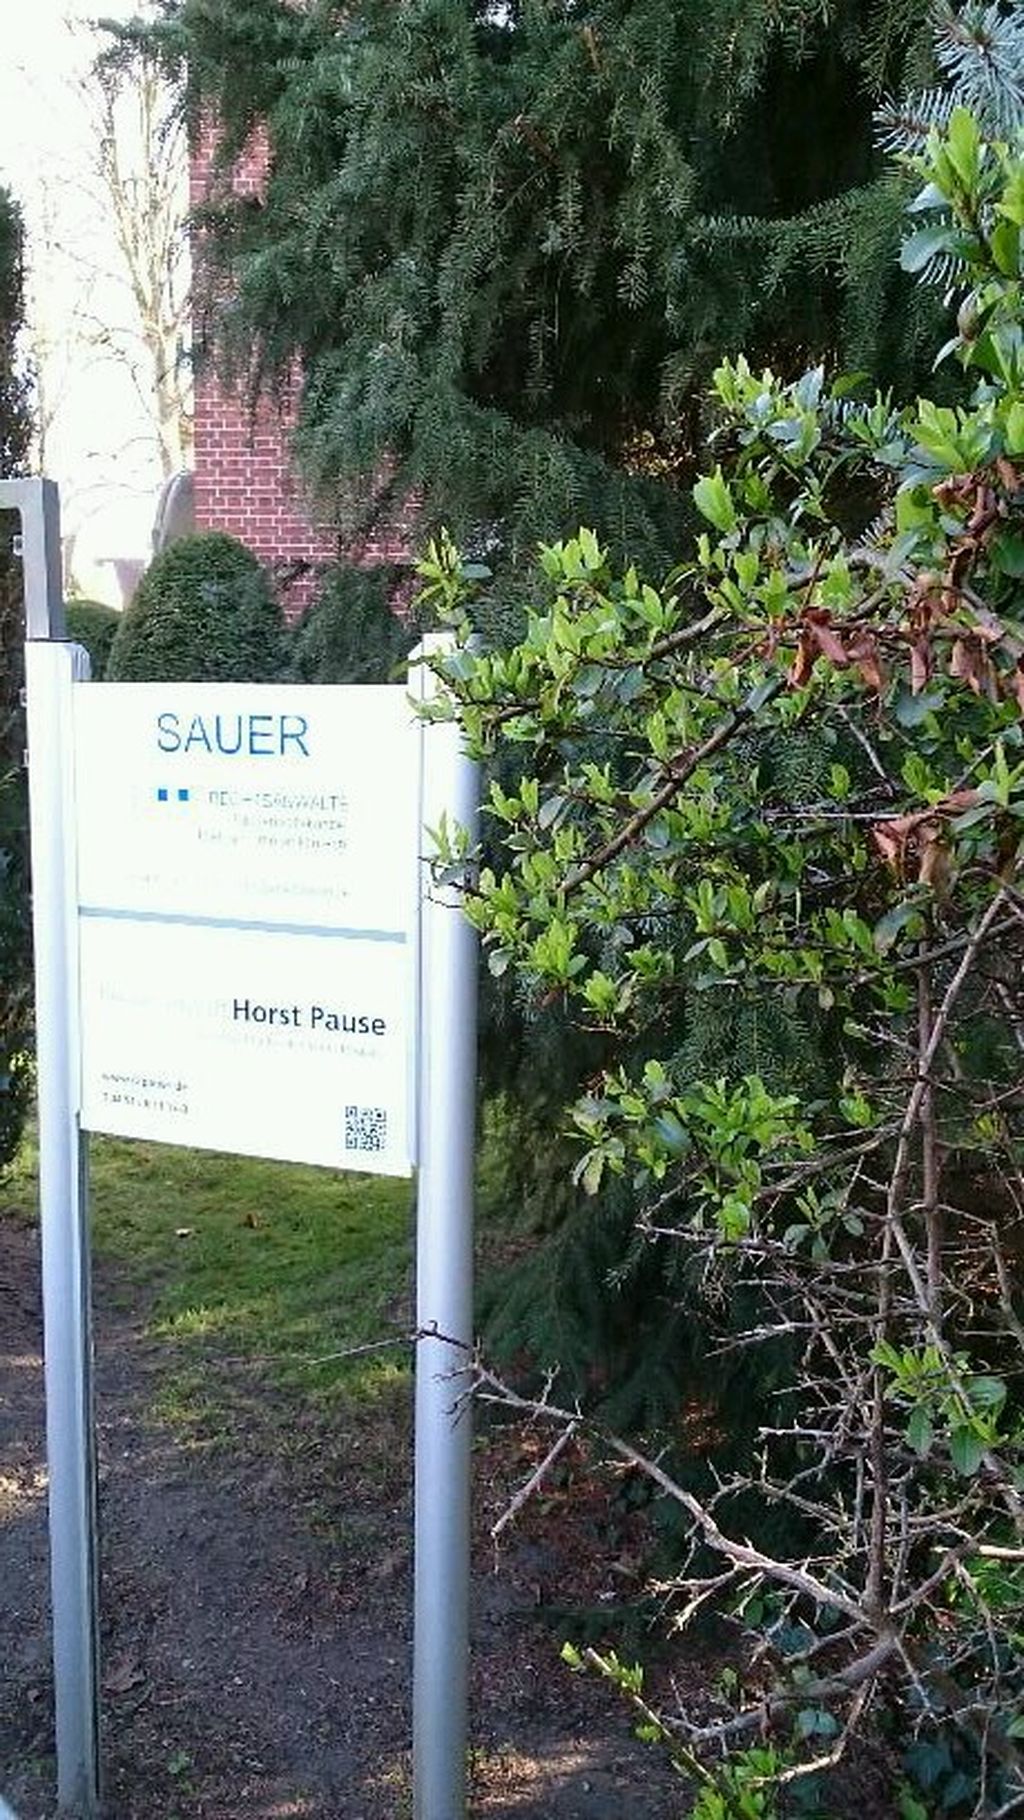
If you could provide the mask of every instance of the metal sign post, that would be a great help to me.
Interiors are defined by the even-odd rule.
[[[58,1798],[62,1810],[87,1817],[95,1814],[99,1803],[97,1557],[86,1159],[77,1119],[77,1002],[73,808],[70,724],[72,681],[87,674],[79,649],[64,642],[58,495],[54,483],[38,479],[0,483],[0,507],[19,510],[27,629],[26,668],[35,967],[41,1233]]]
[[[358,691],[334,732],[328,690],[276,696],[254,684],[242,703],[218,685],[189,685],[187,701],[162,686],[121,685],[99,704],[74,689],[88,674],[86,655],[63,640],[58,495],[50,481],[0,482],[0,505],[21,513],[28,639],[26,662],[36,988],[40,1177],[58,1794],[61,1810],[92,1820],[100,1804],[97,1543],[85,1150],[80,1127],[175,1140],[162,1121],[180,1113],[182,1141],[401,1175],[418,1162],[415,1584],[414,1771],[416,1820],[465,1820],[470,1539],[470,1381],[478,943],[455,890],[434,885],[428,834],[445,819],[476,835],[479,779],[454,722],[421,726],[418,815],[416,757],[404,691]],[[212,1090],[203,1057],[217,1041],[262,1055],[267,1035],[280,1043],[280,1068],[324,1062],[302,1097],[325,1102],[330,1132],[245,1130]],[[169,1008],[193,1035],[171,1052],[164,1020],[145,1013],[166,974]],[[165,964],[131,969],[131,957],[159,935]],[[288,772],[300,755],[312,765],[310,788]],[[414,952],[418,908],[418,980],[395,955]],[[424,663],[416,671],[422,700],[437,687]],[[363,956],[339,984],[338,955]],[[451,641],[436,634],[419,648],[429,658]],[[382,757],[376,771],[360,764],[376,741]],[[129,750],[131,790],[117,793]],[[114,846],[104,823],[116,804]],[[131,943],[102,932],[133,930]],[[418,1027],[418,1069],[409,1064]],[[122,739],[113,774],[110,745]]]
[[[468,1389],[468,1349],[472,1341],[472,1290],[477,991],[477,938],[461,909],[459,892],[434,885],[427,856],[422,861],[419,1164],[417,1199],[417,1317],[415,1481],[415,1586],[413,1722],[415,1820],[461,1820],[465,1814],[468,1693],[471,1419],[463,1400]],[[423,734],[423,827],[427,834],[445,818],[475,834],[478,811],[478,768],[465,756],[459,727],[449,723],[426,724]],[[417,654],[432,656],[451,645],[447,635],[429,635]],[[437,684],[423,665],[417,672],[424,700]]]
[[[16,480],[0,480],[0,510],[17,511],[21,517],[20,550],[23,568],[26,635],[29,640],[63,640],[65,636],[60,528],[59,493],[56,483],[39,477]]]

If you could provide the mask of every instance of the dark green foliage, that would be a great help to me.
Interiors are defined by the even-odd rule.
[[[232,372],[248,386],[288,380],[298,358],[307,377],[298,440],[306,474],[353,530],[416,493],[425,530],[443,519],[470,549],[515,560],[586,517],[618,548],[654,564],[673,559],[689,514],[681,485],[702,434],[701,392],[712,360],[739,347],[786,370],[813,353],[906,385],[926,370],[918,320],[928,307],[897,269],[899,188],[882,170],[872,144],[872,106],[883,94],[932,77],[931,32],[923,9],[904,0],[796,0],[782,8],[771,0],[600,0],[585,12],[554,0],[417,0],[295,5],[275,0],[229,9],[219,0],[169,0],[159,27],[134,31],[178,73],[188,70],[190,106],[220,119],[226,163],[263,121],[272,154],[265,199],[217,198],[207,214],[207,333]]]
[[[27,802],[22,758],[26,735],[19,693],[23,683],[22,646],[24,631],[20,567],[11,549],[18,522],[11,515],[0,515],[0,1169],[10,1160],[20,1135],[29,1097],[30,1074],[27,1056],[31,1033],[31,960],[28,887]],[[10,198],[0,189],[0,476],[11,477],[23,471],[29,435],[24,390],[17,363],[16,338],[22,317],[20,218]]]
[[[325,572],[320,594],[297,625],[291,637],[290,669],[297,681],[313,683],[380,683],[394,680],[402,672],[409,652],[420,634],[415,616],[402,617],[393,606],[405,572],[390,566],[368,569],[339,564]]]
[[[709,1366],[708,1351],[721,1337],[724,1311],[720,1292],[670,1246],[637,1243],[634,1233],[635,1197],[621,1186],[609,1188],[597,1201],[575,1196],[544,1243],[529,1246],[517,1263],[483,1283],[479,1313],[489,1355],[503,1364],[528,1362],[537,1373],[557,1367],[561,1396],[573,1396],[619,1431],[646,1432],[659,1427],[672,1428],[688,1453],[700,1429],[713,1428],[722,1447],[719,1458],[741,1459],[774,1381],[763,1356],[756,1361],[740,1351]],[[756,1301],[733,1290],[729,1324],[738,1331],[750,1320]],[[516,1128],[520,1141],[545,1153],[544,1134],[522,1123]],[[678,1433],[682,1410],[688,1409],[695,1433]],[[564,1165],[568,1159],[568,1145],[559,1154]]]
[[[22,282],[22,231],[19,213],[8,193],[0,188],[0,474],[8,478],[23,471],[29,435],[25,383],[18,363],[16,337],[23,315]]]
[[[87,600],[73,600],[66,603],[65,615],[68,638],[86,648],[90,656],[92,680],[104,680],[113,642],[121,620],[121,613],[101,603]]]
[[[590,1199],[571,1179],[580,1151],[569,1130],[564,1108],[609,1059],[608,1040],[582,1033],[557,1002],[541,1010],[527,1003],[511,972],[481,981],[480,1047],[483,1091],[495,1096],[487,1135],[483,1217],[516,1222],[531,1241],[484,1284],[480,1313],[488,1349],[503,1360],[527,1356],[543,1367],[557,1361],[576,1394],[599,1405],[615,1426],[647,1428],[674,1415],[682,1401],[701,1405],[706,1420],[727,1429],[740,1456],[771,1386],[762,1358],[753,1382],[741,1354],[708,1362],[709,1333],[724,1322],[738,1331],[750,1315],[750,1299],[705,1295],[673,1247],[631,1244],[635,1199],[621,1182]],[[664,1039],[682,1079],[758,1072],[774,1092],[812,1093],[830,1076],[831,1022],[819,1008],[789,1006],[736,987],[682,991]],[[758,771],[764,791],[783,801],[828,793],[831,766],[840,756],[856,776],[865,760],[852,740],[840,750],[798,730],[737,751],[740,772]],[[529,760],[521,748],[488,754],[484,790],[492,778],[513,792]],[[501,823],[484,815],[484,861],[495,866],[501,851]],[[681,976],[691,936],[681,920],[671,932]],[[590,739],[584,755],[601,764],[615,748]]]
[[[11,750],[20,717],[11,716],[6,723],[0,782],[0,1171],[13,1159],[31,1095],[31,1068],[30,1057],[32,1022],[31,957],[28,874],[27,809],[24,773],[20,768],[20,757]],[[14,605],[10,615],[4,614],[3,632],[11,619],[16,622],[21,618],[20,596],[13,594]]]
[[[140,583],[131,606],[123,614],[112,645],[107,674],[112,681],[248,681],[271,680],[281,673],[284,657],[284,625],[267,576],[256,557],[238,540],[219,532],[200,532],[178,539],[157,556]]]

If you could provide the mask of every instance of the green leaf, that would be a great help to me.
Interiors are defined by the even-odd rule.
[[[598,1192],[604,1172],[605,1160],[603,1153],[599,1149],[590,1153],[586,1160],[582,1175],[582,1184],[586,1195],[593,1196]]]
[[[892,1344],[885,1340],[879,1340],[872,1349],[870,1356],[873,1362],[897,1374],[901,1373],[903,1365],[902,1357]]]
[[[987,1450],[985,1441],[975,1428],[967,1424],[960,1424],[953,1429],[950,1436],[950,1454],[954,1468],[963,1477],[973,1476],[977,1471]]]
[[[946,196],[936,183],[929,182],[912,200],[907,206],[907,213],[912,214],[927,213],[946,206]]]
[[[991,1376],[979,1376],[971,1379],[966,1387],[971,1406],[980,1410],[1001,1409],[1007,1398],[1007,1386],[1001,1379]]]
[[[989,244],[993,260],[1000,272],[1009,277],[1015,277],[1019,274],[1020,260],[1020,229],[1016,224],[1004,218],[999,221],[989,236]]]
[[[920,920],[920,907],[912,902],[904,901],[894,906],[881,917],[875,925],[873,933],[874,946],[881,955],[887,954],[893,946],[901,933],[910,925]]]
[[[698,510],[724,535],[728,535],[736,529],[737,517],[731,493],[719,465],[712,475],[702,477],[693,487],[693,498]]]
[[[1004,426],[1004,447],[1007,454],[1012,456],[1024,454],[1024,401],[1016,400],[1009,407]]]
[[[677,1155],[683,1154],[689,1147],[689,1134],[676,1115],[670,1111],[664,1111],[655,1120],[655,1127],[666,1146]]]
[[[903,243],[900,254],[900,265],[905,272],[912,274],[921,272],[936,257],[946,251],[950,237],[949,229],[944,226],[933,226],[918,231]]]
[[[1024,537],[1005,531],[993,538],[990,548],[993,561],[1001,573],[1015,579],[1024,578]]]
[[[797,1730],[802,1737],[834,1737],[839,1729],[838,1722],[832,1713],[820,1708],[805,1708],[797,1716]]]
[[[861,1093],[841,1097],[839,1101],[839,1109],[848,1123],[859,1129],[869,1129],[874,1122],[875,1115],[869,1101]]]
[[[980,133],[978,124],[971,112],[963,107],[957,107],[952,114],[947,131],[945,149],[955,172],[965,190],[972,190],[977,180],[980,158]]]
[[[946,698],[941,690],[926,690],[916,695],[907,690],[900,693],[893,707],[894,716],[900,725],[907,729],[911,729],[921,725],[928,715],[941,709]]]
[[[661,1726],[651,1722],[645,1722],[635,1727],[635,1735],[639,1741],[650,1743],[659,1743],[665,1735]]]
[[[927,1409],[919,1404],[912,1412],[905,1430],[905,1436],[909,1446],[920,1459],[926,1457],[930,1451],[934,1440],[934,1427]]]

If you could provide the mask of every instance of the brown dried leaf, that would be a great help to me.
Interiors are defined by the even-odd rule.
[[[997,506],[995,496],[990,488],[979,485],[976,490],[974,508],[966,526],[967,536],[975,536],[981,531],[987,528],[997,514]]]
[[[897,870],[901,868],[906,837],[895,830],[891,823],[881,823],[872,826],[871,835],[884,862]]]
[[[943,814],[952,815],[958,814],[976,806],[981,799],[979,791],[974,788],[964,788],[950,793],[936,806]]]
[[[798,644],[794,660],[788,674],[788,680],[794,687],[801,687],[808,679],[813,669],[815,654],[806,635],[802,634]]]
[[[949,669],[951,675],[967,684],[975,694],[980,695],[988,690],[990,665],[979,645],[972,639],[960,638],[955,640],[951,652]]]
[[[818,651],[838,668],[842,669],[848,667],[849,661],[846,649],[841,638],[831,627],[823,615],[820,619],[816,614],[808,614],[807,619],[807,635]]]
[[[895,816],[873,824],[871,830],[872,837],[884,861],[898,869],[904,868],[910,848],[918,854],[919,876],[923,881],[944,883],[948,868],[937,853],[933,853],[932,849],[943,844],[943,820],[975,806],[980,799],[976,788],[966,788],[950,793],[938,803],[902,816]]]
[[[880,695],[884,692],[886,684],[885,673],[880,658],[877,642],[872,634],[860,633],[851,643],[849,649],[850,660],[855,664],[863,681]]]
[[[921,825],[917,837],[919,859],[918,872],[919,882],[929,885],[938,891],[943,891],[948,883],[951,867],[949,851],[941,835],[941,824],[936,820],[929,820]]]
[[[932,672],[932,658],[930,646],[926,639],[918,638],[911,647],[911,690],[914,695],[921,693],[929,682]]]

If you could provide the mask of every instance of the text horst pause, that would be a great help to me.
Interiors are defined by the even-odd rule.
[[[233,1000],[233,1021],[285,1028],[382,1037],[387,1033],[387,1021],[383,1016],[335,1009],[314,1003],[304,1007],[297,1004],[288,1006],[270,1005],[247,998]]]

